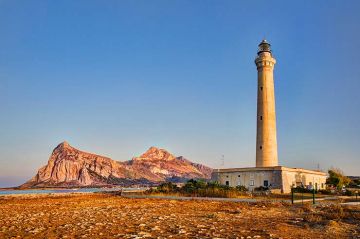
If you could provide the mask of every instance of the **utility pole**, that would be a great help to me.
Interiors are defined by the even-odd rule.
[[[224,155],[222,155],[221,158],[221,166],[224,167],[225,163]]]

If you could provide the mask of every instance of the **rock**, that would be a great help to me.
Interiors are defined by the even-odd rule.
[[[27,182],[19,187],[23,188],[53,186],[73,186],[106,185],[121,185],[128,186],[134,184],[149,184],[167,181],[185,180],[192,178],[204,178],[209,179],[211,176],[212,169],[203,165],[194,163],[182,157],[176,157],[167,151],[163,149],[152,147],[139,157],[136,157],[131,160],[122,162],[113,160],[107,157],[81,151],[71,146],[65,141],[57,146],[53,151],[46,165],[40,168],[35,176]]]
[[[140,232],[137,234],[143,237],[152,237],[152,235],[150,233],[141,231],[142,232]]]

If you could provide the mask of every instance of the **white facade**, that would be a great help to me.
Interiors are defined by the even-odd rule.
[[[302,186],[300,185],[310,188],[321,189],[325,189],[325,185],[327,174],[323,172],[296,168],[290,168],[279,166],[273,167],[265,167],[243,168],[219,169],[214,169],[212,176],[212,180],[217,181],[221,184],[233,187],[240,186],[244,186],[251,191],[260,186],[267,187],[273,190],[278,190],[283,193],[288,193],[291,191],[291,187]]]

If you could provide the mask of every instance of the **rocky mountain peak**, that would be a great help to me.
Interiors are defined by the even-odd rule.
[[[183,180],[193,178],[210,178],[212,169],[200,164],[193,163],[180,157],[176,157],[164,149],[155,147],[151,147],[143,154],[133,160],[123,162],[113,160],[110,158],[79,150],[71,146],[68,142],[64,141],[55,148],[50,156],[47,164],[39,169],[36,175],[22,186],[23,188],[34,187],[56,187],[100,185],[135,185],[140,184],[149,185],[170,180]]]
[[[164,149],[162,149],[152,146],[144,153],[139,157],[136,159],[144,159],[159,160],[163,160],[167,161],[174,160],[176,157]]]
[[[59,144],[56,148],[64,148],[62,149],[72,148],[68,142],[67,141],[63,141],[63,142]]]

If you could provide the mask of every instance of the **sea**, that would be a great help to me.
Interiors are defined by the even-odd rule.
[[[118,187],[120,188],[88,188],[68,189],[38,189],[18,190],[1,190],[0,188],[0,196],[3,195],[25,194],[47,194],[66,193],[71,193],[78,192],[83,193],[104,192],[110,192],[123,190],[124,191],[142,191],[146,189],[144,188],[122,188]]]

